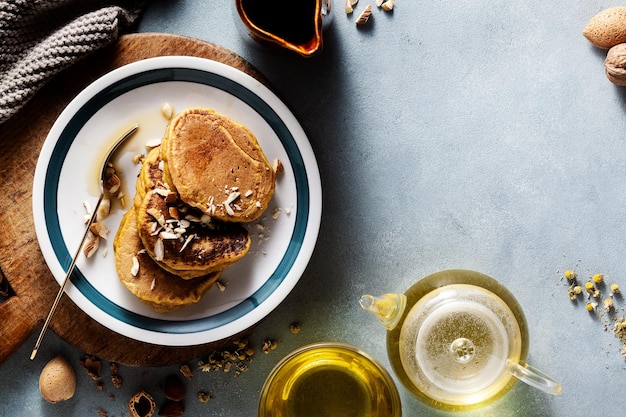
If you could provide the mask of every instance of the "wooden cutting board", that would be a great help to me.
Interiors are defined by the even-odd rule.
[[[3,196],[0,201],[0,270],[5,280],[9,282],[12,291],[11,297],[0,305],[0,366],[35,332],[39,332],[59,287],[48,268],[38,246],[32,216],[32,186],[35,168],[41,147],[52,125],[64,108],[80,91],[97,78],[116,68],[132,62],[156,56],[185,55],[207,58],[226,64],[247,73],[268,86],[267,82],[255,68],[238,55],[222,47],[195,39],[175,35],[147,33],[122,36],[116,43],[92,55],[57,76],[39,91],[33,99],[15,116],[0,127],[0,166],[4,172],[0,176],[0,188]],[[154,366],[178,363],[200,356],[224,343],[220,342],[192,347],[174,348],[143,343],[117,334],[91,319],[64,295],[49,328],[72,345],[99,358],[133,366]]]

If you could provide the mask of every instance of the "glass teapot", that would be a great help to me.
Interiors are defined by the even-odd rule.
[[[363,295],[360,300],[361,307],[379,318],[387,329],[387,349],[390,361],[396,375],[413,394],[429,405],[446,410],[466,410],[484,406],[501,397],[519,380],[549,394],[559,395],[562,387],[549,377],[525,363],[529,346],[527,323],[521,307],[511,293],[497,281],[483,274],[465,270],[449,270],[433,274],[419,281],[402,294],[385,294],[381,296]]]

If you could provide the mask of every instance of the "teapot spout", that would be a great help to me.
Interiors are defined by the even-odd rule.
[[[397,325],[401,319],[407,303],[407,297],[403,294],[394,294],[388,293],[380,296],[365,295],[361,296],[359,303],[362,308],[377,317],[384,326],[389,330],[393,330]]]

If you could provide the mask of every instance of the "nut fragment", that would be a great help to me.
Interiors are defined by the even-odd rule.
[[[140,266],[139,263],[137,256],[133,256],[132,259],[132,264],[131,271],[130,271],[133,277],[136,277],[138,274]]]
[[[162,261],[164,258],[164,250],[165,252],[163,241],[160,237],[156,242],[155,245],[154,249],[155,259],[157,261]]]
[[[89,376],[91,378],[95,381],[99,381],[101,378],[101,363],[98,359],[91,355],[87,355],[82,361],[81,359],[81,364]]]
[[[621,43],[609,49],[609,50],[605,59],[605,73],[609,81],[619,86],[626,86],[626,43]]]
[[[90,232],[94,235],[106,240],[109,233],[109,230],[104,223],[94,222],[93,222],[90,227]]]
[[[211,400],[211,396],[210,393],[203,391],[199,391],[197,394],[198,401],[205,403],[209,402]]]
[[[146,392],[145,390],[141,390],[134,394],[130,399],[128,403],[128,409],[131,417],[152,417],[156,410],[156,404],[154,400],[151,395]]]
[[[272,166],[276,174],[284,173],[284,167],[280,159],[277,158],[273,160]]]
[[[395,0],[387,0],[383,3],[382,3],[380,7],[385,11],[389,11],[393,10]]]
[[[368,5],[361,13],[355,21],[357,25],[362,25],[368,22],[372,12],[372,6]]]
[[[181,373],[186,379],[191,380],[193,377],[193,373],[189,366],[185,364],[184,364],[179,369]]]
[[[345,0],[345,10],[346,14],[350,14],[353,13],[353,5],[352,0]]]
[[[96,252],[99,246],[99,237],[94,235],[92,234],[94,233],[89,232],[89,236],[87,242],[85,243],[83,247],[83,251],[84,255],[88,258],[92,257]]]
[[[113,384],[116,388],[120,388],[122,385],[123,380],[122,379],[120,375],[114,374],[115,375],[111,375],[111,380]]]
[[[105,178],[103,185],[104,190],[112,194],[116,194],[119,189],[121,185],[121,180],[117,174],[116,175],[115,170],[113,170],[113,172]]]
[[[168,120],[172,118],[174,111],[174,110],[171,104],[167,102],[164,102],[161,108],[161,112],[164,117]]]

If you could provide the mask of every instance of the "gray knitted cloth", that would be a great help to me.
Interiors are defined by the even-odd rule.
[[[139,0],[0,0],[0,125],[13,115],[55,74],[94,51],[109,44],[117,38],[121,31],[131,26],[138,18],[145,1]]]

